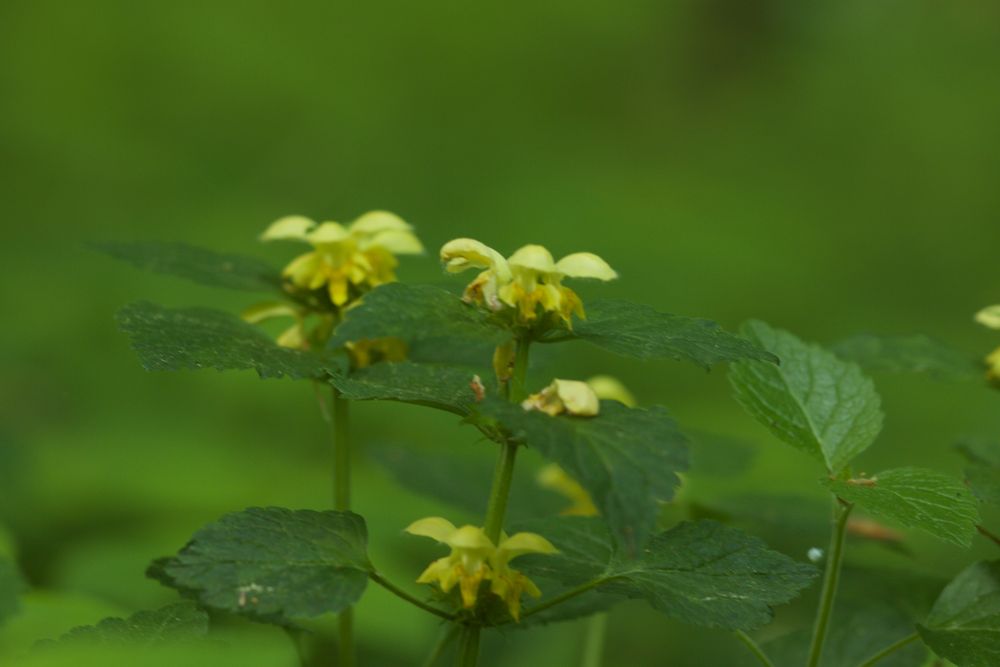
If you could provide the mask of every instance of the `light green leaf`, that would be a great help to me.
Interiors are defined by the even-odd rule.
[[[117,317],[121,330],[128,334],[144,368],[148,370],[172,370],[214,368],[218,370],[256,370],[262,378],[278,378],[286,376],[296,379],[322,378],[339,368],[334,361],[316,354],[280,347],[263,331],[228,313],[202,308],[170,309],[146,302],[138,302],[120,309]]]
[[[16,613],[20,608],[19,596],[25,588],[24,582],[15,562],[7,556],[0,556],[0,623]]]
[[[494,420],[515,438],[523,441],[549,459],[559,464],[590,493],[595,504],[624,547],[633,554],[641,547],[654,527],[659,511],[659,502],[670,500],[679,481],[676,473],[687,468],[687,441],[665,409],[657,406],[649,409],[629,408],[615,401],[603,401],[597,417],[553,416],[494,399],[489,399],[480,406],[481,416]]]
[[[917,626],[922,640],[939,655],[953,662],[960,667],[994,667],[1000,663],[1000,561],[976,563],[959,574],[942,592],[924,624]]]
[[[476,395],[472,387],[474,377],[485,378],[485,382],[490,383],[492,378],[484,372],[477,373],[475,369],[435,364],[422,364],[410,362],[387,363],[383,362],[342,375],[332,375],[329,380],[345,397],[354,400],[391,400],[428,406],[463,415],[468,414],[470,405],[476,401]]]
[[[937,471],[914,468],[900,468],[882,472],[870,478],[855,480],[825,480],[826,486],[840,498],[858,505],[875,518],[897,523],[907,527],[919,528],[941,539],[960,546],[970,546],[979,518],[976,502],[970,491],[959,481]]]
[[[750,359],[775,362],[776,358],[764,349],[743,337],[725,331],[716,323],[708,320],[684,317],[660,312],[648,306],[617,300],[598,300],[586,305],[586,319],[575,321],[573,336],[621,355],[643,359],[664,359],[687,360],[707,369],[716,363]]]
[[[780,439],[820,459],[831,472],[838,472],[874,442],[882,427],[883,415],[874,385],[855,364],[843,361],[819,346],[807,344],[788,332],[775,329],[760,321],[749,321],[741,329],[743,334],[780,358],[780,366],[751,360],[731,365],[729,377],[739,403],[756,419]]]
[[[457,296],[434,286],[392,283],[382,285],[365,295],[360,304],[346,311],[344,321],[338,326],[330,343],[330,347],[340,347],[351,341],[387,337],[395,337],[411,343],[415,341],[436,342],[445,350],[456,341],[466,341],[466,345],[496,344],[509,338],[510,334],[490,322],[488,314],[474,306],[466,304]]]
[[[981,502],[1000,506],[1000,442],[970,439],[959,443],[957,448],[968,462],[965,472],[966,480],[975,495]]]
[[[139,269],[181,277],[205,285],[256,292],[281,290],[282,279],[279,272],[264,261],[251,257],[227,253],[220,253],[182,243],[136,242],[105,242],[96,244],[95,248],[115,258],[129,262]]]
[[[921,334],[902,336],[890,336],[870,334],[858,334],[834,344],[831,349],[842,359],[856,363],[866,371],[873,372],[927,374],[934,379],[959,381],[979,379],[982,375],[980,364],[969,355],[937,339]]]
[[[143,646],[155,646],[173,642],[195,640],[207,635],[209,622],[208,615],[190,602],[182,602],[167,606],[155,611],[139,611],[127,618],[107,618],[92,626],[84,626],[73,628],[57,641],[50,640],[39,642],[38,648],[84,644],[129,644]]]
[[[271,507],[249,509],[228,515],[198,531],[190,543],[174,557],[154,563],[149,575],[197,600],[206,606],[282,625],[293,623],[295,619],[313,617],[329,612],[337,612],[354,604],[364,591],[370,569],[366,554],[367,532],[364,520],[358,515],[348,512],[296,510]]]
[[[655,536],[636,559],[627,559],[615,550],[611,536],[604,525],[595,518],[565,517],[528,522],[519,528],[545,535],[559,550],[558,555],[526,556],[518,560],[520,567],[530,574],[551,578],[570,586],[592,583],[599,592],[645,600],[656,609],[673,618],[696,625],[734,629],[751,629],[767,623],[772,617],[772,606],[788,602],[811,583],[816,574],[815,568],[768,549],[759,539],[712,521],[686,522]]]

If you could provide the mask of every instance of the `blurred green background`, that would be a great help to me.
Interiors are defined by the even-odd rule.
[[[527,242],[543,243],[556,253],[595,250],[621,272],[618,282],[581,291],[645,302],[671,312],[709,317],[731,328],[754,316],[823,343],[860,331],[934,334],[979,356],[999,342],[970,321],[977,308],[999,301],[997,267],[1000,248],[1000,6],[989,0],[848,0],[831,4],[783,0],[485,3],[419,2],[164,2],[7,0],[0,5],[0,180],[4,210],[0,408],[0,514],[33,587],[23,614],[0,630],[0,662],[43,636],[173,599],[171,592],[142,577],[148,560],[178,550],[195,529],[226,512],[261,504],[322,508],[328,504],[330,456],[308,384],[259,380],[251,374],[143,372],[112,320],[116,308],[140,297],[175,307],[200,303],[238,311],[254,298],[134,271],[85,248],[97,240],[174,240],[288,261],[290,248],[258,247],[256,236],[272,219],[291,213],[346,221],[373,207],[393,210],[415,225],[431,253],[401,265],[403,281],[445,281],[433,252],[453,236],[472,236],[508,253]],[[721,502],[752,490],[782,497],[759,501],[773,517],[752,529],[797,558],[825,540],[825,508],[816,465],[773,439],[732,402],[722,368],[708,374],[683,364],[632,362],[569,346],[537,359],[535,385],[557,372],[583,377],[603,371],[619,375],[645,403],[664,403],[685,426],[746,437],[757,444],[757,457],[744,477],[690,477],[689,497]],[[909,463],[962,472],[951,446],[960,435],[1000,436],[999,396],[975,385],[949,385],[918,378],[876,377],[887,411],[886,431],[861,462],[867,471]],[[408,493],[361,451],[356,504],[371,526],[373,559],[400,581],[412,579],[436,550],[400,533],[407,522],[431,512],[474,521],[475,517]],[[689,629],[635,604],[612,613],[607,666],[732,664],[741,648],[722,633]],[[361,441],[492,456],[489,446],[451,418],[401,405],[358,405],[355,428]],[[415,665],[438,633],[436,623],[372,588],[357,612],[367,665]],[[575,665],[583,625],[571,622],[530,633],[511,631],[489,640],[484,665]],[[905,554],[859,543],[848,561],[949,577],[972,559],[997,553],[982,541],[968,554],[912,533]],[[264,664],[294,664],[283,634],[263,629]],[[784,610],[765,637],[808,623],[806,604]]]

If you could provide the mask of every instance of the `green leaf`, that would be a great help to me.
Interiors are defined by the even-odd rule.
[[[773,355],[747,339],[725,331],[716,323],[708,320],[684,317],[660,312],[648,306],[617,300],[598,300],[586,305],[586,319],[575,321],[573,336],[621,355],[643,359],[664,359],[687,360],[707,369],[716,363],[750,359],[772,362],[778,361]]]
[[[865,370],[871,372],[926,374],[933,378],[943,380],[971,380],[981,378],[982,372],[980,364],[969,355],[941,341],[922,334],[903,336],[888,336],[869,334],[858,334],[832,345],[833,351],[842,359],[856,363]]]
[[[907,527],[919,528],[943,540],[961,546],[970,546],[979,518],[975,500],[969,490],[959,481],[937,471],[914,468],[900,468],[882,472],[870,478],[855,480],[825,480],[826,486],[840,498],[858,505],[875,518],[897,523]]]
[[[641,547],[654,527],[659,511],[659,502],[670,500],[679,481],[676,473],[687,468],[687,441],[665,409],[658,407],[647,409],[629,408],[615,401],[602,401],[599,415],[595,417],[553,416],[495,399],[489,399],[480,406],[482,416],[495,420],[515,438],[524,441],[547,458],[559,464],[586,489],[623,546],[633,553]]]
[[[596,518],[566,517],[528,522],[521,527],[546,536],[559,550],[558,555],[526,556],[517,561],[528,574],[549,577],[572,587],[593,583],[597,591],[646,601],[656,609],[673,618],[696,625],[734,629],[751,629],[767,623],[772,617],[772,606],[788,602],[813,581],[816,569],[768,549],[759,539],[712,521],[686,522],[655,536],[637,559],[626,559],[616,550],[606,527]]]
[[[279,272],[264,261],[251,257],[227,253],[220,253],[182,243],[136,242],[105,242],[93,245],[96,249],[118,259],[126,261],[140,269],[184,278],[205,285],[256,292],[281,290],[282,279]]]
[[[125,619],[119,618],[107,618],[94,625],[73,628],[57,641],[50,640],[38,643],[38,648],[82,644],[128,644],[146,646],[156,646],[171,642],[195,640],[207,635],[209,622],[208,615],[190,602],[182,602],[167,606],[155,611],[139,611]]]
[[[872,382],[855,364],[843,361],[819,346],[807,344],[788,332],[775,329],[760,321],[749,321],[741,328],[742,333],[782,359],[780,366],[751,360],[731,365],[729,377],[739,403],[756,419],[780,439],[820,459],[830,471],[837,472],[873,443],[881,429],[883,420],[879,397]]]
[[[691,441],[691,474],[715,477],[732,477],[746,472],[752,464],[756,453],[754,445],[744,440],[724,435],[700,431],[696,432],[687,431]]]
[[[19,596],[25,590],[25,584],[14,560],[5,556],[0,556],[0,623],[17,613],[20,608]]]
[[[350,512],[296,510],[271,507],[249,509],[228,515],[198,531],[190,543],[174,557],[154,563],[150,575],[186,594],[195,596],[204,606],[282,625],[294,623],[294,619],[313,617],[329,612],[337,612],[354,604],[364,591],[370,569],[366,554],[367,533],[364,519]]]
[[[408,362],[387,363],[383,362],[342,375],[333,375],[328,379],[346,398],[354,400],[391,400],[428,406],[452,412],[463,416],[469,413],[469,407],[477,399],[471,384],[476,374],[490,382],[491,377],[469,368]]]
[[[924,624],[917,626],[922,640],[939,655],[953,662],[960,667],[994,667],[1000,663],[1000,561],[975,563],[958,575],[941,593]]]
[[[117,317],[121,330],[128,334],[144,368],[148,370],[171,370],[213,368],[220,370],[255,369],[262,378],[278,378],[286,376],[296,379],[322,378],[338,368],[334,361],[316,354],[280,347],[263,331],[228,313],[202,308],[170,309],[146,302],[138,302],[120,309]]]
[[[957,448],[968,462],[965,472],[966,480],[974,494],[981,502],[1000,506],[1000,442],[969,439],[958,444]]]
[[[365,295],[359,305],[346,311],[344,320],[336,329],[329,346],[338,348],[351,341],[384,337],[396,337],[408,342],[420,341],[436,343],[445,351],[457,341],[470,341],[477,346],[487,343],[496,344],[510,337],[509,333],[491,323],[488,314],[476,307],[465,303],[457,296],[434,286],[392,283],[382,285]]]

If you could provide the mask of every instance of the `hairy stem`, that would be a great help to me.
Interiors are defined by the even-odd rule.
[[[368,574],[370,579],[398,597],[421,609],[441,618],[448,620],[452,620],[456,617],[450,613],[432,606],[411,595],[383,577],[378,573],[373,571]]]
[[[807,667],[817,667],[820,662],[837,590],[842,563],[847,521],[853,506],[835,497],[834,502],[831,539],[819,605],[811,643]]]
[[[766,667],[775,667],[773,662],[771,661],[760,647],[751,637],[741,630],[737,630],[734,634],[750,651],[757,659],[760,663]]]
[[[913,633],[897,641],[878,652],[859,665],[859,667],[871,667],[883,659],[895,652],[903,648],[919,638],[918,633]]]
[[[603,657],[608,621],[608,613],[599,613],[591,617],[588,621],[585,633],[583,655],[581,667],[601,667]]]

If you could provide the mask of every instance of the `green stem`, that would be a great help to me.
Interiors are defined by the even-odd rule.
[[[602,663],[608,622],[608,613],[600,613],[591,617],[588,621],[584,642],[583,657],[580,667],[600,667]]]
[[[457,667],[476,667],[478,661],[480,637],[480,626],[464,626],[460,632]]]
[[[766,667],[775,667],[773,662],[771,661],[760,647],[751,637],[741,630],[737,630],[734,634],[751,652],[756,657],[760,663]]]
[[[436,643],[428,657],[423,664],[423,667],[434,667],[452,641],[455,639],[459,632],[460,626],[453,624],[448,624],[444,628],[440,638]]]
[[[518,403],[522,401],[529,395],[526,386],[526,379],[531,339],[525,336],[517,340],[516,347],[514,365],[511,379],[508,386],[508,397],[511,402]]]
[[[562,603],[572,598],[582,594],[610,580],[605,577],[599,577],[578,586],[558,596],[552,598],[543,603],[539,604],[528,609],[521,615],[521,620]]]
[[[406,592],[389,581],[376,572],[369,572],[370,579],[398,597],[421,609],[446,620],[452,620],[456,617],[448,612],[436,608],[427,604]]]
[[[992,541],[997,545],[1000,546],[1000,536],[993,533],[981,525],[977,525],[977,531],[984,537]]]
[[[908,645],[920,637],[916,632],[903,638],[881,650],[859,665],[859,667],[870,667],[895,652]]]
[[[842,562],[847,522],[852,505],[835,497],[833,512],[833,528],[819,605],[812,639],[807,667],[817,667],[820,662],[837,590]]]

